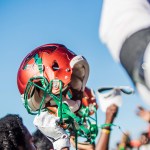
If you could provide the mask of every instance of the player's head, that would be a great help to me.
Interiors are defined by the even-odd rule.
[[[140,141],[142,145],[148,144],[150,141],[149,136],[147,132],[142,132],[144,133],[141,133],[140,137]]]
[[[20,93],[24,100],[25,106],[27,108],[28,112],[35,111],[42,109],[45,105],[45,103],[49,102],[52,99],[54,99],[54,94],[58,99],[62,93],[67,93],[67,89],[72,89],[76,91],[84,91],[85,85],[87,81],[89,73],[89,67],[87,62],[85,58],[80,55],[77,55],[71,51],[63,45],[59,44],[46,44],[39,47],[38,47],[32,51],[26,56],[22,62],[18,71],[17,80],[17,82]]]
[[[35,150],[35,149],[34,145],[32,141],[32,137],[31,135],[25,126],[23,125],[22,118],[17,115],[16,115],[9,114],[4,117],[0,119],[0,149],[3,150],[5,149],[10,150],[8,149],[15,150],[25,150],[29,149],[31,150]]]

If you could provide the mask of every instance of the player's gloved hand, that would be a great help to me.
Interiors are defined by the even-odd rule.
[[[58,125],[59,119],[60,118],[53,116],[55,115],[52,115],[47,111],[43,112],[41,112],[40,115],[36,115],[33,122],[36,127],[53,143],[53,146],[55,150],[61,150],[61,149],[66,147],[70,147],[70,143],[69,138],[66,132]]]

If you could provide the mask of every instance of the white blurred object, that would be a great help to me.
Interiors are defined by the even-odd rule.
[[[99,88],[97,92],[96,93],[96,94],[98,98],[98,100],[100,104],[101,110],[104,112],[106,112],[107,108],[112,104],[116,104],[119,107],[123,106],[122,105],[122,95],[120,94],[124,93],[126,94],[130,94],[134,93],[134,90],[131,88],[127,86],[120,86],[118,87],[105,87]]]
[[[149,60],[150,56],[150,44],[148,44],[148,45],[145,52],[144,56],[144,60],[142,66],[145,82],[146,85],[141,84],[143,83],[137,82],[136,85],[137,89],[144,102],[149,105],[150,105],[150,77],[149,79],[150,75],[150,58]]]
[[[58,125],[59,119],[60,118],[53,116],[55,115],[51,115],[48,111],[44,111],[46,112],[41,112],[40,115],[36,115],[34,119],[33,124],[48,138],[53,144],[54,149],[56,150],[60,150],[65,147],[70,147],[70,141],[68,136],[66,132]]]
[[[115,61],[119,62],[120,60],[120,56],[119,58],[121,48],[125,40],[129,37],[134,33],[138,31],[146,28],[150,26],[150,5],[148,1],[149,0],[103,0],[102,11],[101,10],[99,32],[100,40],[105,44],[106,44],[108,49],[111,53]]]

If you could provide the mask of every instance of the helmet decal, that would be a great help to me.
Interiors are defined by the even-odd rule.
[[[33,57],[35,62],[36,63],[31,64],[27,64],[24,66],[24,70],[28,70],[32,69],[33,72],[35,72],[35,76],[34,74],[35,77],[37,73],[40,73],[42,77],[43,74],[44,66],[42,63],[42,58],[39,58],[38,54],[37,54]]]

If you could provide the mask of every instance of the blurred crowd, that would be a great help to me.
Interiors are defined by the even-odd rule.
[[[29,132],[29,131],[23,123],[22,119],[19,115],[15,114],[7,114],[7,115],[1,118],[0,121],[0,150],[53,150],[53,144],[40,130],[36,129],[36,131],[32,133]],[[142,120],[147,122],[147,133],[145,129],[144,128],[140,136],[135,139],[131,139],[132,135],[131,136],[129,132],[122,133],[122,137],[120,137],[120,142],[119,140],[116,144],[116,148],[110,148],[109,145],[109,141],[111,137],[111,132],[112,130],[110,126],[104,126],[100,131],[99,129],[100,135],[98,142],[94,145],[90,145],[82,144],[78,143],[78,149],[83,150],[110,150],[108,149],[117,150],[149,150],[150,148],[150,128],[149,124],[150,120],[150,111],[143,108],[144,107],[138,106],[137,116],[141,118]],[[105,115],[105,124],[113,124],[115,119],[119,114],[118,115],[119,108],[114,103],[107,108]],[[70,142],[75,148],[76,144],[75,146],[74,136],[70,136]],[[67,149],[69,148],[63,148],[65,149],[63,150]],[[112,134],[116,134],[114,133],[112,132]]]

